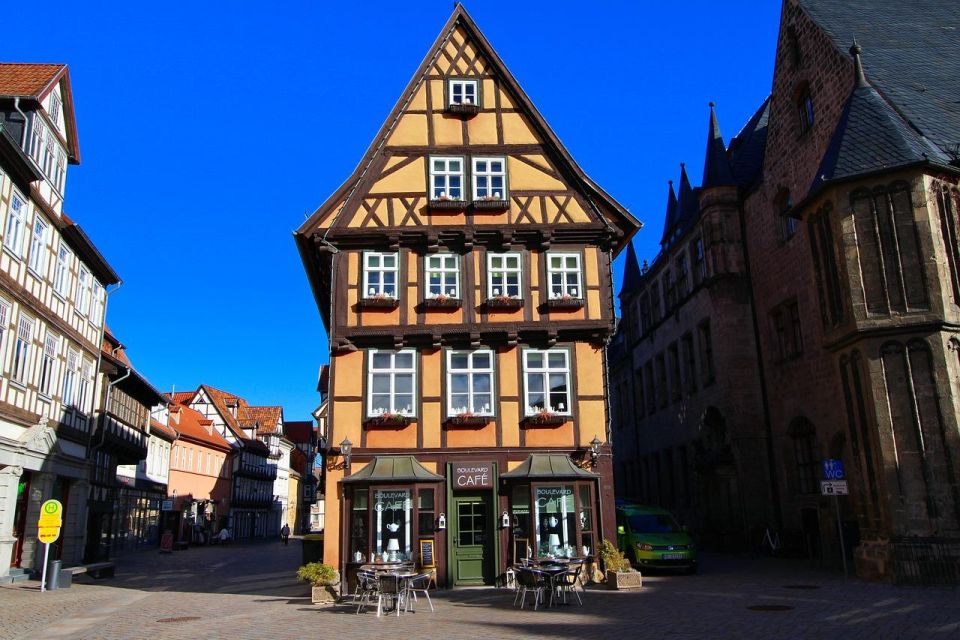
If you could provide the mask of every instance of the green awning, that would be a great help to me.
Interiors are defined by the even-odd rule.
[[[431,472],[424,467],[411,455],[404,455],[400,456],[376,456],[373,460],[360,470],[343,479],[342,483],[402,483],[425,482],[440,482],[444,480],[443,476]]]
[[[516,479],[562,478],[567,479],[598,479],[599,475],[580,468],[575,465],[569,456],[562,454],[531,454],[518,468],[500,475],[501,478],[509,480]]]

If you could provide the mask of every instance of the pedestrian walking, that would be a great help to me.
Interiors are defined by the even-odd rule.
[[[281,537],[285,546],[288,544],[290,534],[290,530],[289,525],[285,523],[282,528],[280,534],[281,532]]]

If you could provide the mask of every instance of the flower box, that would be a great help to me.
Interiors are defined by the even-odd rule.
[[[429,202],[429,208],[434,211],[461,211],[465,210],[468,204],[468,201],[464,200],[445,198],[441,198],[439,199],[431,199]]]
[[[547,300],[545,304],[548,309],[553,310],[576,310],[582,308],[584,305],[584,300],[581,298],[566,297],[552,298]]]
[[[500,199],[481,199],[473,201],[473,206],[475,210],[483,210],[502,211],[508,209],[510,203],[506,200]]]
[[[391,309],[396,308],[399,304],[398,298],[382,295],[377,295],[369,297],[363,298],[359,301],[360,306],[365,309]]]
[[[367,417],[364,421],[364,425],[367,427],[403,427],[407,425],[412,421],[411,417],[400,414],[382,414],[380,415]]]
[[[449,427],[482,427],[487,425],[493,418],[492,416],[469,414],[461,414],[448,417],[444,423]]]
[[[485,303],[488,309],[518,309],[523,307],[524,302],[522,298],[519,298],[507,296],[494,296],[494,297],[487,299]]]
[[[613,590],[634,590],[642,588],[642,574],[637,571],[618,571],[608,570],[606,573],[606,584],[608,589]]]
[[[526,427],[549,426],[558,426],[564,424],[569,418],[569,416],[547,412],[541,412],[523,418],[522,423]]]
[[[469,104],[455,103],[447,106],[446,111],[448,113],[463,116],[473,116],[480,112],[480,106],[475,104]]]
[[[437,296],[424,299],[423,304],[424,308],[437,309],[459,309],[462,305],[462,300],[458,298],[446,296]]]

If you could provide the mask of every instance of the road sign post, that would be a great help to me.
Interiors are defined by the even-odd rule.
[[[41,576],[41,592],[46,591],[46,579],[49,556],[50,544],[56,541],[59,537],[62,524],[62,504],[57,500],[47,500],[42,505],[40,511],[40,516],[38,522],[38,540],[45,545],[43,568]]]
[[[832,495],[834,500],[838,534],[840,545],[842,563],[845,580],[848,576],[844,535],[839,504],[839,495],[848,495],[848,485],[845,476],[843,462],[839,459],[824,459],[822,463],[824,479],[821,483],[821,495]]]

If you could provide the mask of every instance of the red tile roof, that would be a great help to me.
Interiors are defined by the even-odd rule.
[[[171,410],[171,414],[178,414],[178,419],[172,417],[171,421],[183,438],[189,439],[221,449],[230,450],[230,444],[212,427],[213,421],[206,418],[199,412],[186,406],[176,406]]]
[[[150,424],[152,431],[165,438],[172,440],[176,439],[179,434],[175,429],[154,419],[151,419]]]
[[[310,421],[288,421],[284,423],[283,428],[285,437],[291,441],[298,444],[309,444],[313,438],[314,424]]]
[[[258,434],[269,434],[276,433],[279,424],[282,423],[282,407],[278,406],[241,406],[238,413],[239,417],[246,424],[251,424],[256,421],[259,425]]]
[[[235,404],[239,404],[237,415],[240,415],[240,408],[247,406],[246,401],[233,394],[228,393],[205,384],[201,384],[198,391],[201,389],[205,391],[223,418],[227,425],[237,437],[245,437],[245,434],[240,423],[230,410],[229,407]]]
[[[174,392],[171,399],[174,404],[187,405],[194,396],[196,392],[194,391],[183,391],[179,392]]]
[[[66,65],[60,64],[25,63],[0,63],[0,95],[40,97],[66,71]]]
[[[292,450],[290,458],[290,468],[300,473],[309,472],[306,468],[307,459],[304,453],[296,448]]]

